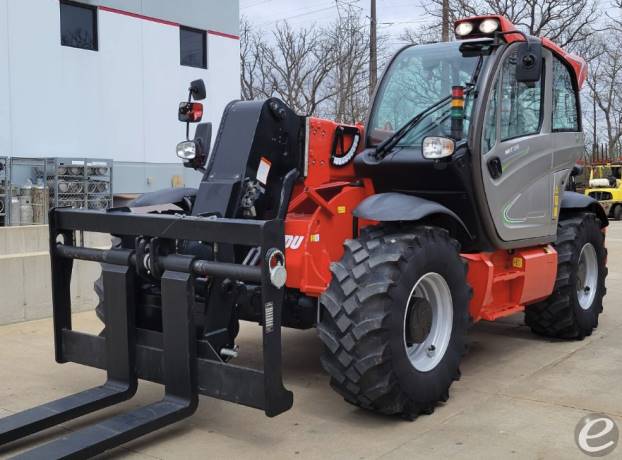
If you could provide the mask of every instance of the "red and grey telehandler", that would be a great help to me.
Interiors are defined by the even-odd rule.
[[[296,114],[280,100],[234,101],[227,106],[211,150],[211,124],[198,123],[194,137],[179,144],[177,153],[187,166],[205,173],[198,189],[183,188],[145,194],[125,208],[98,211],[57,208],[49,213],[55,350],[58,363],[73,362],[106,370],[107,379],[103,385],[0,419],[0,445],[133,397],[140,379],[164,384],[163,400],[100,421],[23,454],[23,458],[80,458],[95,455],[193,414],[201,394],[260,409],[272,417],[290,409],[294,396],[283,385],[281,328],[317,328],[323,349],[321,360],[333,388],[350,403],[377,412],[411,418],[432,412],[437,404],[448,400],[451,383],[458,378],[470,324],[524,312],[526,324],[538,335],[581,340],[597,327],[605,293],[607,216],[596,199],[564,190],[584,147],[579,92],[587,74],[586,63],[545,38],[528,37],[502,16],[481,16],[456,21],[454,41],[405,47],[392,58],[375,92],[365,125],[346,125]],[[102,278],[94,285],[101,301],[96,310],[105,327],[99,336],[72,330],[70,284],[74,259],[102,263]],[[235,346],[241,320],[262,325],[263,370],[238,366],[235,359],[246,351]],[[197,80],[179,110],[180,121],[200,123],[205,86]],[[106,250],[76,245],[76,231],[113,234],[113,248]],[[141,207],[171,205],[157,212],[138,212]]]

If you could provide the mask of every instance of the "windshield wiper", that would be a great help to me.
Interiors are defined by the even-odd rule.
[[[382,160],[423,118],[443,104],[451,100],[453,96],[449,95],[433,104],[428,107],[413,117],[392,135],[376,147],[374,154],[375,160]],[[474,90],[482,68],[483,60],[483,55],[480,55],[470,81],[465,84],[467,88],[464,94],[467,95]]]
[[[374,156],[377,160],[381,160],[406,136],[419,122],[419,121],[429,113],[433,111],[443,104],[451,100],[452,96],[450,95],[431,105],[413,117],[392,135],[376,147]]]

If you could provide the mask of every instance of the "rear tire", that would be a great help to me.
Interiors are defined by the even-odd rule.
[[[331,265],[332,281],[320,300],[322,308],[318,332],[323,344],[322,365],[331,377],[331,386],[349,402],[360,407],[386,414],[398,414],[411,419],[422,413],[431,413],[436,405],[447,400],[451,384],[460,377],[459,365],[465,350],[465,337],[469,322],[468,307],[472,291],[466,280],[467,265],[459,255],[459,245],[443,228],[419,226],[406,233],[399,228],[394,232],[382,226],[365,230],[359,239],[346,241],[342,260]]]
[[[582,340],[585,336],[589,336],[598,325],[599,316],[603,309],[602,299],[606,293],[605,280],[607,276],[605,238],[596,216],[592,212],[570,216],[559,221],[557,241],[554,245],[558,253],[558,272],[553,294],[544,301],[526,307],[525,323],[537,334],[554,338]]]
[[[618,221],[622,219],[622,205],[620,204],[616,204],[613,211],[613,218]]]

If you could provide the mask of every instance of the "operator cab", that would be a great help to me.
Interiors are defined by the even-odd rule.
[[[547,243],[555,239],[561,192],[571,170],[583,148],[578,91],[585,77],[585,63],[579,58],[569,55],[548,40],[527,36],[501,16],[486,16],[459,20],[455,25],[456,41],[405,47],[393,58],[381,80],[369,113],[367,127],[366,150],[354,160],[357,173],[372,180],[377,193],[398,193],[418,197],[440,204],[461,217],[470,235],[461,242],[470,250],[509,249],[531,243]]]

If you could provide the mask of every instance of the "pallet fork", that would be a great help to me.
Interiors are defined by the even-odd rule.
[[[141,379],[164,384],[165,394],[161,401],[110,418],[64,436],[20,455],[16,458],[33,459],[84,458],[93,456],[188,417],[196,411],[199,394],[217,398],[264,410],[267,416],[276,416],[292,407],[293,394],[284,388],[281,370],[281,312],[284,290],[272,285],[270,263],[252,266],[205,260],[185,255],[150,255],[149,267],[161,273],[162,314],[162,333],[137,328],[135,322],[134,286],[138,269],[144,269],[146,261],[133,250],[121,249],[102,250],[75,246],[75,231],[97,232],[144,238],[160,243],[171,243],[178,240],[202,241],[260,247],[262,261],[276,251],[282,254],[284,241],[282,221],[234,220],[165,215],[139,215],[121,211],[103,212],[54,208],[50,213],[50,248],[52,277],[55,354],[57,363],[72,362],[107,370],[107,380],[103,385],[0,419],[0,446],[64,422],[132,398]],[[221,277],[254,283],[260,286],[263,309],[263,371],[226,364],[206,340],[197,340],[193,314],[195,277]],[[107,319],[105,335],[96,336],[71,330],[70,283],[74,259],[102,263]]]

